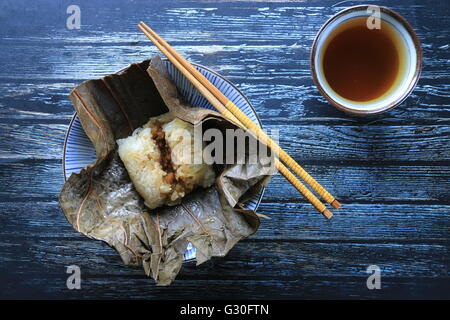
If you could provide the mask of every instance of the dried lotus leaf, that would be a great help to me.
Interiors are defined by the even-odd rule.
[[[239,212],[233,209],[243,198],[259,192],[273,172],[273,168],[245,164],[221,167],[221,172],[214,185],[206,189],[200,188],[185,197],[181,204],[172,207],[166,206],[152,210],[148,209],[137,192],[117,152],[116,140],[128,137],[135,129],[144,125],[150,118],[170,111],[174,116],[198,126],[206,121],[220,128],[234,126],[214,111],[191,107],[183,101],[160,59],[157,55],[151,60],[135,63],[120,72],[95,80],[85,81],[74,89],[70,96],[85,131],[96,149],[97,160],[77,174],[72,174],[63,186],[60,195],[60,205],[66,217],[75,229],[89,237],[104,241],[117,250],[125,264],[142,265],[147,275],[152,277],[160,285],[168,285],[174,280],[182,265],[184,253],[191,242],[196,248],[196,258],[198,265],[214,256],[224,256],[240,240],[256,232],[259,226],[259,217],[252,211]],[[251,182],[241,183],[250,178]]]

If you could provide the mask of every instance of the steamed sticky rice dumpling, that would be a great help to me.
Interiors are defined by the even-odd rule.
[[[76,230],[92,238],[104,241],[117,250],[126,265],[142,265],[145,273],[161,285],[169,285],[179,272],[190,244],[195,248],[195,259],[199,265],[213,257],[223,257],[240,240],[256,232],[259,226],[259,218],[253,210],[241,210],[246,199],[258,194],[274,172],[270,167],[251,163],[215,166],[215,173],[211,165],[191,161],[194,154],[198,156],[197,148],[201,145],[192,132],[202,128],[214,128],[223,131],[236,126],[211,110],[193,107],[184,101],[161,59],[157,56],[149,60],[133,64],[123,70],[100,79],[88,80],[74,88],[70,96],[83,128],[96,149],[96,161],[68,178],[60,194],[60,205],[68,220]]]
[[[177,205],[184,196],[192,191],[197,187],[207,188],[213,184],[215,179],[215,173],[211,165],[203,163],[193,164],[194,150],[194,128],[192,124],[175,117],[170,113],[166,113],[157,117],[153,117],[142,127],[135,130],[132,135],[126,138],[117,140],[119,155],[136,189],[145,201],[145,205],[151,209],[166,205]]]

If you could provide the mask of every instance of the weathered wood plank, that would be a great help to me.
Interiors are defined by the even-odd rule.
[[[399,107],[384,115],[363,119],[347,116],[335,110],[320,97],[310,78],[308,55],[314,34],[328,17],[351,3],[326,0],[288,3],[190,1],[133,1],[125,5],[119,0],[82,2],[82,30],[72,31],[65,29],[66,8],[72,1],[33,2],[18,0],[5,0],[0,3],[0,60],[0,208],[0,253],[0,297],[41,298],[247,298],[449,298],[449,250],[450,178],[449,151],[450,92],[448,67],[448,4],[442,1],[430,4],[419,1],[407,6],[400,1],[376,1],[403,14],[417,30],[424,52],[424,70],[416,91]],[[178,280],[169,288],[156,287],[139,269],[123,266],[114,250],[99,242],[87,239],[72,229],[59,210],[56,198],[63,183],[60,158],[64,131],[73,111],[67,96],[71,89],[82,80],[114,72],[132,62],[142,60],[157,52],[134,26],[139,20],[150,21],[152,26],[190,60],[210,67],[232,80],[252,101],[267,128],[281,128],[281,144],[334,194],[343,200],[344,206],[331,221],[323,220],[278,174],[269,186],[259,211],[273,218],[264,222],[257,234],[239,244],[225,259],[216,259],[202,266],[185,265]],[[82,267],[82,290],[67,291],[65,266],[76,263]],[[382,270],[382,290],[367,290],[365,266],[378,263]]]
[[[128,9],[115,10],[113,2],[99,7],[98,0],[92,4],[87,3],[81,6],[83,11],[83,24],[81,30],[67,30],[65,24],[65,12],[64,1],[60,1],[60,7],[51,12],[28,4],[23,8],[12,11],[10,7],[18,7],[13,5],[4,8],[10,15],[6,16],[4,34],[0,39],[4,42],[14,42],[22,46],[30,45],[47,47],[50,53],[59,47],[69,50],[71,46],[81,47],[94,44],[137,46],[147,43],[134,26],[138,22],[135,14],[137,7],[141,12],[140,19],[151,21],[153,27],[174,44],[199,43],[199,49],[192,52],[200,55],[223,51],[222,43],[238,45],[257,45],[270,48],[275,43],[279,49],[289,45],[293,49],[306,53],[319,27],[333,14],[346,6],[329,7],[335,2],[321,2],[316,5],[312,2],[293,4],[251,4],[245,3],[209,4],[196,4],[182,8],[178,4],[172,5],[159,2],[140,2],[127,4]],[[423,42],[425,51],[433,55],[426,67],[433,67],[440,62],[437,57],[445,52],[445,47],[434,49],[433,45],[446,44],[445,36],[449,31],[438,26],[446,27],[443,17],[448,16],[447,11],[438,12],[439,7],[446,8],[442,2],[433,7],[422,5],[414,7],[406,6],[399,1],[381,1],[405,15],[414,26]],[[14,19],[14,15],[26,16],[37,19],[31,35],[25,25],[13,32],[8,27],[17,23]],[[78,58],[88,57],[88,52],[83,55],[73,55]],[[47,59],[56,58],[56,55],[48,55]],[[12,58],[12,52],[4,52]],[[115,57],[112,63],[123,57]],[[108,22],[112,20],[117,21],[113,25]],[[72,56],[64,50],[66,57]],[[41,18],[48,15],[48,20]]]
[[[236,245],[225,258],[216,258],[199,266],[191,262],[185,263],[179,276],[179,280],[212,278],[217,280],[244,279],[262,279],[271,274],[285,278],[316,277],[345,277],[364,276],[369,265],[378,265],[382,270],[384,277],[433,277],[448,278],[450,274],[447,255],[450,244],[411,244],[371,243],[351,243],[291,242],[275,242],[271,241],[255,242],[244,240]],[[101,242],[70,239],[41,239],[27,238],[18,243],[12,240],[1,240],[3,254],[1,258],[3,268],[10,268],[20,260],[28,263],[15,266],[13,274],[42,273],[52,275],[58,275],[65,271],[65,265],[78,265],[87,276],[105,275],[112,277],[119,275],[132,276],[143,276],[145,272],[139,267],[124,266],[117,252]],[[245,261],[245,268],[238,267]]]
[[[385,165],[381,167],[375,166],[355,166],[343,163],[344,167],[331,165],[318,167],[311,165],[303,166],[307,171],[344,203],[365,202],[373,203],[386,202],[390,203],[411,202],[419,201],[424,202],[446,203],[450,199],[447,187],[450,182],[449,166],[407,166]],[[284,195],[281,199],[299,199],[298,191],[287,184],[284,178],[277,174],[271,183],[271,187],[278,198],[281,189]],[[271,189],[268,188],[267,198],[271,199]]]
[[[270,41],[291,40],[295,41],[307,39],[311,40],[317,30],[328,17],[349,5],[348,3],[336,3],[336,1],[302,1],[298,3],[259,3],[228,1],[224,3],[201,1],[197,2],[189,1],[138,1],[129,3],[118,10],[115,9],[123,3],[117,1],[82,3],[83,23],[81,30],[67,30],[65,24],[67,16],[65,10],[71,1],[57,1],[43,5],[9,0],[2,2],[5,27],[2,34],[6,39],[18,39],[39,42],[43,40],[71,42],[74,38],[79,43],[93,42],[112,43],[131,43],[136,39],[131,37],[138,19],[147,19],[160,29],[169,40],[198,41],[209,41],[243,39],[260,43],[270,43]],[[377,4],[391,7],[405,16],[418,31],[428,35],[438,31],[442,33],[448,32],[443,17],[448,16],[448,6],[443,2],[437,2],[432,6],[422,3],[405,6],[402,1],[376,1]],[[24,25],[19,29],[11,29],[19,23],[16,18],[20,16],[34,23]],[[432,43],[444,42],[446,37],[442,36],[436,39],[430,38]],[[112,25],[109,21],[116,21]],[[110,31],[107,35],[104,30]],[[31,35],[29,29],[34,31]],[[139,11],[139,17],[135,16]]]
[[[72,105],[68,97],[70,92],[79,82],[35,82],[25,81],[23,82],[9,81],[1,84],[2,90],[0,97],[0,116],[3,124],[8,120],[12,122],[23,119],[58,120],[63,119],[68,121],[74,112]]]
[[[40,124],[36,121],[31,120],[31,124],[27,125],[17,123],[13,124],[0,124],[0,137],[2,138],[0,144],[0,159],[26,158],[29,159],[61,159],[63,154],[63,149],[65,136],[68,126],[65,124]]]
[[[222,4],[202,3],[198,4],[186,3],[186,8],[179,8],[179,4],[141,3],[131,4],[127,10],[113,10],[114,4],[99,7],[95,4],[85,4],[83,13],[85,23],[80,31],[65,30],[65,20],[64,1],[54,10],[61,15],[51,20],[60,27],[50,33],[48,24],[42,25],[42,15],[48,14],[40,6],[27,5],[29,18],[35,16],[38,29],[34,24],[33,36],[24,37],[22,28],[17,29],[19,34],[4,36],[0,43],[0,48],[4,48],[3,63],[0,67],[0,76],[8,83],[15,77],[24,81],[27,86],[21,90],[33,90],[35,80],[64,79],[75,82],[65,89],[63,99],[51,96],[43,89],[33,96],[31,100],[42,98],[43,102],[29,110],[22,110],[23,99],[14,104],[1,102],[10,109],[19,109],[25,117],[28,112],[59,111],[58,105],[66,107],[66,112],[71,112],[66,95],[76,82],[114,72],[132,62],[141,60],[156,52],[139,32],[130,27],[135,25],[135,16],[130,14],[135,6],[148,17],[154,27],[192,61],[204,64],[222,73],[241,87],[263,116],[263,120],[282,121],[287,117],[294,121],[317,118],[336,118],[342,121],[349,121],[348,117],[328,106],[313,85],[310,77],[308,60],[309,48],[315,33],[328,16],[339,10],[342,6],[330,7],[335,1],[287,4],[250,4],[230,3]],[[447,10],[438,10],[443,4],[439,3],[434,6],[417,6],[407,9],[398,1],[382,1],[378,3],[392,7],[405,15],[416,28],[422,41],[424,50],[424,70],[418,87],[410,98],[400,107],[386,115],[370,119],[381,120],[392,117],[406,121],[418,121],[426,118],[431,119],[448,118],[450,113],[448,104],[449,88],[447,84],[449,76],[445,67],[448,59],[446,28],[442,14]],[[16,63],[18,56],[23,56],[23,64]],[[190,29],[188,38],[180,29]],[[22,52],[40,49],[32,54]],[[15,24],[14,20],[5,19],[7,23]],[[76,58],[78,63],[66,63]],[[267,34],[262,41],[261,33]],[[109,24],[113,20],[118,22],[113,25]],[[151,10],[145,10],[146,6],[151,6]]]
[[[275,276],[286,278],[317,277],[365,277],[368,265],[378,265],[382,270],[384,277],[392,278],[413,277],[425,277],[448,278],[450,274],[448,252],[450,244],[406,244],[340,243],[276,242],[268,241],[260,242],[242,241],[233,248],[225,258],[216,258],[199,266],[191,262],[185,263],[179,276],[179,280],[202,279],[230,280],[235,279],[270,279]],[[19,245],[5,239],[1,242],[2,252],[2,268],[9,268],[16,264],[13,274],[31,274],[41,272],[48,275],[59,275],[65,272],[66,265],[78,265],[86,276],[96,276],[101,275],[112,278],[117,275],[128,276],[144,276],[143,270],[139,267],[125,266],[116,251],[101,242],[58,239],[24,239]],[[27,261],[26,264],[17,265],[17,261]],[[243,261],[246,268],[238,268]],[[18,245],[23,250],[16,250]]]
[[[192,263],[185,264],[173,285],[167,288],[155,287],[152,279],[147,279],[140,268],[124,266],[114,251],[105,245],[98,243],[57,240],[36,241],[31,239],[22,243],[18,252],[12,243],[3,243],[2,268],[12,267],[8,278],[4,283],[4,288],[12,288],[12,292],[5,290],[2,294],[12,294],[16,291],[31,284],[35,291],[43,288],[44,293],[64,295],[69,293],[65,287],[66,267],[75,264],[81,268],[83,291],[70,293],[85,298],[91,296],[90,290],[97,288],[96,297],[110,293],[102,284],[116,288],[115,296],[118,296],[124,283],[139,283],[138,287],[127,287],[127,297],[138,294],[141,298],[143,290],[146,296],[161,295],[176,292],[188,284],[203,287],[204,292],[213,283],[227,284],[227,291],[232,287],[231,283],[240,284],[244,289],[246,281],[250,281],[248,291],[239,290],[243,295],[234,298],[241,298],[248,294],[258,292],[252,285],[270,283],[269,288],[274,288],[278,284],[295,283],[299,291],[283,291],[279,297],[295,297],[305,290],[318,291],[324,288],[324,282],[330,281],[341,287],[340,296],[344,298],[352,287],[360,294],[375,297],[365,286],[367,276],[366,269],[369,265],[376,264],[382,269],[382,290],[377,297],[386,297],[393,294],[392,289],[408,288],[418,296],[422,293],[416,290],[425,279],[430,280],[427,288],[435,291],[441,289],[439,283],[448,283],[448,245],[421,245],[359,244],[298,243],[298,244],[266,242],[262,243],[240,242],[225,259],[215,259],[197,267]],[[271,297],[274,293],[269,291],[256,296],[255,298]],[[209,298],[223,290],[209,292]],[[327,292],[327,296],[332,296],[338,292]],[[48,282],[43,285],[37,285],[44,279]],[[240,267],[245,260],[245,268]],[[194,297],[207,297],[200,294]],[[232,297],[227,294],[221,298]]]
[[[269,134],[276,134],[279,138],[280,145],[293,157],[303,163],[317,162],[319,166],[321,160],[338,162],[349,161],[358,161],[364,163],[425,162],[430,165],[434,162],[441,164],[447,162],[450,166],[450,125],[393,125],[389,126],[376,124],[362,125],[312,125],[296,124],[292,125],[288,123],[283,125],[267,124],[265,128]],[[67,128],[66,124],[38,121],[29,119],[0,125],[0,158],[17,159],[62,159],[63,145]]]
[[[442,203],[448,204],[450,189],[450,166],[402,165],[385,165],[381,167],[377,165],[368,166],[363,164],[357,165],[350,163],[344,163],[340,165],[333,164],[320,166],[309,164],[304,166],[320,183],[338,197],[344,203],[425,203],[433,204]],[[0,166],[0,178],[3,182],[0,191],[0,201],[19,199],[56,199],[63,184],[63,176],[61,162],[50,160],[46,161],[34,160],[14,161],[9,163],[6,158]],[[301,199],[296,189],[289,185],[280,174],[276,174],[273,178],[266,191],[265,198],[275,201],[285,201]]]
[[[431,83],[427,81],[421,81],[411,96],[400,106],[388,113],[379,116],[366,118],[357,118],[348,116],[332,107],[321,97],[310,78],[305,79],[299,84],[295,79],[285,84],[269,79],[255,83],[254,79],[247,78],[242,80],[231,79],[250,100],[265,125],[273,124],[278,125],[285,124],[287,119],[291,123],[308,125],[325,123],[358,125],[371,124],[402,124],[407,125],[440,123],[447,126],[450,116],[450,106],[448,102],[450,94],[450,86],[442,83]],[[0,119],[5,123],[23,119],[58,120],[68,120],[73,113],[73,108],[68,98],[69,92],[81,81],[69,80],[65,82],[50,80],[51,81],[6,80],[7,82],[0,80],[0,84],[3,88],[0,98]],[[131,60],[126,63],[144,60],[140,58],[136,60]],[[285,79],[291,76],[286,74]]]
[[[219,280],[209,279],[176,281],[171,287],[156,287],[147,279],[142,278],[116,277],[112,279],[103,277],[83,278],[80,290],[68,290],[65,284],[68,275],[63,274],[57,277],[35,276],[20,275],[20,277],[10,278],[5,281],[5,289],[1,294],[1,298],[42,299],[126,299],[166,300],[180,299],[191,300],[227,300],[243,299],[247,300],[280,299],[395,299],[449,299],[448,287],[450,283],[447,279],[433,278],[419,278],[385,279],[382,283],[382,290],[368,290],[365,284],[367,278],[320,278],[280,279],[256,280]],[[175,317],[178,310],[172,310]]]
[[[335,217],[330,221],[325,220],[311,209],[309,204],[288,202],[279,203],[263,201],[257,211],[267,216],[272,220],[262,219],[261,226],[257,233],[250,238],[251,241],[283,241],[331,241],[370,242],[429,243],[450,241],[450,205],[386,204],[346,204],[343,209],[335,211]],[[25,238],[42,239],[75,239],[91,241],[79,233],[67,222],[56,201],[49,202],[12,202],[0,203],[2,209],[0,239],[16,239],[15,242]]]
[[[7,41],[0,42],[0,48],[5,54],[2,58],[5,64],[0,71],[0,80],[9,80],[48,81],[52,80],[77,81],[100,77],[118,71],[133,62],[140,61],[159,53],[157,49],[146,42],[145,38],[136,31],[125,36],[139,39],[138,45],[106,45],[102,43],[92,43],[81,45],[56,45],[39,47]],[[225,76],[238,83],[249,81],[256,83],[266,83],[270,81],[279,85],[294,84],[299,85],[310,84],[309,50],[314,34],[309,43],[300,49],[296,46],[296,42],[255,45],[237,44],[223,42],[219,45],[199,42],[200,40],[190,43],[173,44],[177,50],[192,62],[199,63],[219,72]],[[447,52],[442,50],[441,55],[424,67],[421,77],[421,83],[431,85],[438,83],[442,80],[448,79],[448,74],[441,66],[446,63]],[[49,57],[43,61],[38,61],[31,63],[36,57],[24,56],[22,64],[16,65],[17,56],[32,48]],[[66,59],[61,59],[61,54],[68,59],[74,58],[78,59],[77,64],[67,65]],[[7,47],[10,52],[5,52]]]

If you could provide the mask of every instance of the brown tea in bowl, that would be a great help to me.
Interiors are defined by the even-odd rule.
[[[410,25],[399,15],[391,10],[381,7],[364,5],[349,8],[340,12],[327,21],[318,33],[314,41],[311,54],[311,67],[313,78],[320,92],[331,104],[344,111],[355,114],[366,115],[384,112],[396,106],[406,98],[415,86],[419,77],[421,66],[421,51],[419,42]],[[378,10],[378,14],[374,17],[373,12]]]

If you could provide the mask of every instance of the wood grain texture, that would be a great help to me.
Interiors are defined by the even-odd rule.
[[[271,123],[264,126],[267,132],[272,135],[287,152],[301,163],[321,165],[321,160],[329,159],[334,162],[350,161],[354,163],[388,163],[397,162],[429,164],[450,164],[450,155],[448,151],[450,147],[450,125],[385,125],[373,124],[360,126],[336,124],[321,125],[293,124],[288,124],[281,126]],[[0,159],[13,159],[19,161],[25,159],[61,159],[61,152],[67,127],[67,120],[35,119],[15,119],[14,122],[4,123],[0,126],[0,134],[6,138],[0,141]],[[289,131],[289,135],[283,134]]]
[[[209,1],[205,0],[173,1],[144,1],[94,0],[81,3],[82,25],[80,30],[68,30],[65,23],[68,0],[30,2],[22,0],[5,0],[0,3],[0,205],[0,298],[132,298],[136,299],[213,298],[271,299],[308,298],[449,298],[450,278],[450,98],[448,3],[444,1],[428,2],[420,0],[405,2],[395,0],[371,2],[397,10],[413,25],[422,43],[424,67],[418,86],[407,100],[389,113],[367,118],[348,116],[329,106],[313,84],[309,69],[309,50],[317,30],[333,14],[358,1]],[[242,90],[255,107],[266,129],[280,131],[280,145],[344,203],[331,221],[325,221],[280,175],[276,175],[268,187],[258,212],[272,218],[263,221],[259,232],[241,243],[226,257],[198,266],[188,262],[172,286],[165,288],[154,286],[153,281],[143,276],[141,269],[124,266],[115,252],[104,244],[81,236],[67,223],[58,206],[57,197],[63,183],[61,158],[65,132],[73,112],[68,96],[71,89],[82,81],[115,72],[133,62],[144,60],[157,52],[135,26],[142,19],[191,61],[202,64],[224,75]],[[78,264],[82,270],[82,290],[68,290],[65,285],[67,265]],[[372,264],[378,264],[382,271],[382,290],[368,290],[366,267]]]
[[[380,204],[350,204],[346,205],[344,212],[338,214],[338,218],[330,221],[320,219],[319,215],[309,208],[309,204],[284,201],[270,202],[264,199],[258,212],[269,216],[271,220],[262,219],[262,225],[259,231],[248,240],[253,241],[294,241],[352,242],[381,243],[385,241],[392,243],[444,243],[450,240],[448,230],[450,226],[449,215],[449,205]],[[38,240],[71,239],[84,240],[90,243],[94,242],[75,231],[60,212],[57,201],[41,201],[29,202],[22,200],[1,203],[3,214],[0,221],[3,227],[0,232],[0,239],[4,240],[23,237],[22,227],[26,227],[27,237]],[[440,208],[445,213],[437,213]],[[47,232],[42,232],[43,227]]]
[[[449,185],[450,167],[446,166],[425,166],[383,165],[382,167],[361,165],[354,166],[345,164],[329,164],[325,166],[316,166],[308,165],[304,168],[316,177],[325,186],[336,193],[344,203],[396,203],[400,202],[413,203],[448,203],[450,189],[445,187]],[[9,163],[0,164],[0,176],[3,181],[3,185],[0,191],[0,199],[13,202],[15,198],[56,199],[63,184],[62,169],[61,161],[57,160],[44,161],[31,159],[18,162],[14,161]],[[300,197],[296,189],[287,184],[282,175],[276,174],[267,189],[266,199],[282,201],[291,200],[298,201]],[[401,189],[398,185],[401,180]]]

